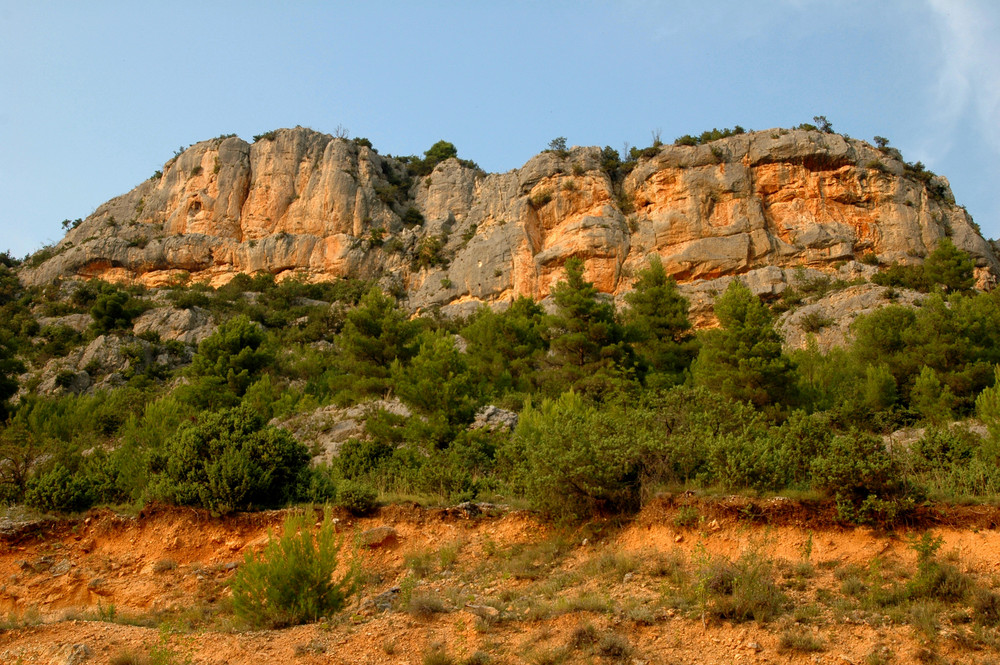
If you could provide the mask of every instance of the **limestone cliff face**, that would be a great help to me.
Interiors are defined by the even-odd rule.
[[[983,281],[1000,273],[1000,261],[953,198],[946,178],[920,178],[891,153],[839,135],[799,130],[770,130],[731,137],[700,146],[663,146],[640,160],[626,177],[615,180],[601,168],[601,150],[577,147],[566,153],[543,152],[517,170],[487,175],[452,158],[440,163],[429,176],[410,177],[404,164],[356,142],[297,128],[280,130],[251,144],[233,136],[197,143],[164,165],[161,174],[103,205],[52,249],[55,256],[21,274],[26,283],[41,284],[59,277],[95,277],[157,286],[183,276],[220,285],[242,271],[323,280],[352,276],[390,281],[405,292],[411,309],[441,306],[447,312],[466,312],[482,303],[501,304],[523,294],[543,299],[563,273],[564,262],[573,255],[584,260],[588,276],[603,292],[621,296],[652,254],[659,254],[699,309],[734,276],[742,276],[757,293],[780,293],[798,267],[830,273],[872,251],[883,261],[919,262],[945,235],[974,256]]]

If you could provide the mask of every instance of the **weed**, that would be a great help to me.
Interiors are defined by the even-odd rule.
[[[177,562],[172,559],[161,559],[154,564],[153,571],[156,573],[162,573],[173,570],[177,569]]]
[[[805,653],[825,651],[826,647],[823,641],[808,631],[799,629],[783,631],[780,636],[778,649],[780,653],[795,652]]]
[[[539,192],[531,196],[528,201],[530,206],[535,209],[539,209],[549,203],[553,197],[551,190],[548,189],[544,189]]]
[[[578,625],[572,632],[569,639],[569,646],[574,649],[589,649],[596,645],[599,640],[599,635],[597,629],[590,623]]]
[[[664,578],[669,582],[676,585],[682,584],[687,579],[687,572],[685,566],[685,562],[682,554],[675,551],[664,553],[660,553],[653,557],[649,569],[649,574],[657,577]]]
[[[936,607],[931,603],[917,603],[910,609],[910,622],[913,627],[922,633],[929,641],[933,642],[936,640],[939,628],[938,611]]]
[[[775,583],[772,562],[754,549],[746,551],[735,563],[722,558],[708,559],[703,562],[698,574],[697,590],[704,615],[738,622],[752,620],[766,622],[782,613],[787,599]]]
[[[636,571],[639,567],[639,561],[634,557],[626,554],[615,552],[606,552],[587,561],[583,567],[585,574],[593,576],[600,575],[609,576],[620,581],[627,574]]]
[[[435,571],[434,553],[426,549],[409,554],[404,557],[404,566],[410,570],[415,577],[419,579],[430,576]]]
[[[438,613],[443,613],[448,610],[440,596],[427,592],[414,592],[411,596],[406,608],[408,613],[415,617],[423,619],[428,619]]]
[[[624,637],[612,632],[608,632],[603,635],[597,645],[597,650],[600,655],[605,658],[613,661],[620,662],[626,661],[632,654],[633,648],[629,641]]]
[[[977,588],[973,595],[972,605],[973,614],[975,621],[981,625],[992,627],[1000,625],[1000,595],[990,590],[982,588]]]
[[[452,656],[448,654],[444,644],[438,642],[434,642],[429,646],[427,651],[424,653],[422,661],[423,665],[455,665],[456,661]]]
[[[141,654],[131,650],[127,650],[118,653],[111,657],[109,661],[109,665],[150,665],[150,658],[146,655]]]
[[[700,515],[698,509],[693,506],[682,506],[674,517],[673,522],[674,526],[678,528],[693,528],[700,522]]]
[[[889,648],[884,645],[877,645],[865,656],[865,665],[890,665],[894,659],[894,654]]]

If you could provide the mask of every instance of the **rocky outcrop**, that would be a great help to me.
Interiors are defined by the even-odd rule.
[[[134,321],[133,330],[136,335],[152,332],[157,334],[161,340],[166,341],[174,340],[189,345],[197,345],[213,333],[216,327],[212,320],[211,314],[207,310],[197,307],[182,309],[171,307],[152,308],[145,312]]]
[[[365,422],[369,416],[379,411],[386,411],[396,416],[407,417],[411,415],[409,408],[397,399],[371,401],[348,407],[340,407],[333,405],[321,407],[311,412],[296,415],[284,421],[273,420],[271,424],[287,430],[298,440],[313,450],[313,463],[330,462],[338,453],[341,446],[351,438],[364,439],[369,437],[365,429]]]
[[[584,260],[587,276],[603,292],[621,297],[650,256],[656,254],[696,300],[693,311],[705,311],[697,295],[717,292],[722,280],[743,276],[758,293],[779,293],[799,266],[828,273],[871,252],[883,261],[919,262],[946,235],[975,257],[983,284],[1000,272],[1000,261],[963,208],[956,206],[946,179],[909,168],[894,151],[837,135],[805,130],[771,130],[730,137],[699,146],[668,146],[647,150],[627,174],[608,170],[598,147],[541,153],[518,170],[488,175],[457,159],[445,160],[426,176],[412,176],[404,162],[380,155],[365,144],[299,128],[277,131],[250,144],[234,136],[194,144],[166,164],[160,174],[103,205],[51,250],[51,258],[21,272],[27,284],[44,284],[58,277],[97,277],[159,286],[182,277],[222,284],[240,272],[266,272],[312,280],[358,277],[390,281],[404,293],[411,310],[440,306],[445,313],[466,313],[483,303],[501,305],[520,295],[545,298],[571,256]]]
[[[924,295],[914,291],[893,289],[872,284],[861,284],[834,291],[781,315],[777,323],[787,349],[805,349],[812,339],[820,351],[826,352],[832,348],[845,346],[850,338],[850,326],[859,317],[891,304],[914,306],[924,299]]]

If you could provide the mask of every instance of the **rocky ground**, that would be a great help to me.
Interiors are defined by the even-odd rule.
[[[148,508],[135,517],[102,510],[74,520],[37,522],[11,513],[0,527],[0,612],[0,662],[5,663],[352,663],[826,663],[993,662],[1000,640],[988,600],[1000,581],[1000,508],[978,507],[925,509],[909,527],[889,532],[837,526],[830,509],[786,500],[707,499],[678,495],[658,499],[630,520],[598,520],[579,526],[552,525],[527,512],[497,507],[423,508],[396,504],[363,519],[337,513],[337,529],[345,536],[344,559],[360,565],[363,586],[344,611],[318,623],[281,630],[249,630],[234,620],[227,585],[246,553],[260,550],[285,516],[281,511],[216,518],[195,510]],[[933,558],[949,580],[967,585],[961,597],[943,591],[903,601],[897,593],[919,582],[915,537],[927,532],[943,539]],[[775,603],[756,620],[733,619],[721,569],[775,583],[760,588]]]

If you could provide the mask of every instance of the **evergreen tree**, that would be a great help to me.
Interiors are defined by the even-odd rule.
[[[790,360],[782,351],[782,340],[774,325],[772,314],[756,296],[739,280],[733,280],[725,292],[716,301],[714,309],[721,328],[707,331],[703,335],[701,352],[693,367],[693,373],[696,383],[717,391],[733,399],[750,402],[759,407],[789,402],[794,397],[796,381],[794,368]]]
[[[630,308],[625,313],[629,334],[636,350],[651,372],[646,376],[648,385],[657,387],[681,383],[698,351],[697,341],[691,331],[691,325],[687,317],[689,302],[678,292],[675,280],[667,274],[658,255],[650,260],[650,266],[640,272],[633,291],[624,297]]]
[[[634,351],[626,340],[625,329],[616,319],[614,303],[600,299],[594,285],[583,278],[584,265],[580,259],[572,258],[566,264],[566,279],[558,283],[551,293],[557,312],[547,319],[550,341],[550,352],[547,359],[551,366],[546,379],[551,393],[556,394],[571,388],[596,397],[602,396],[619,384],[628,371],[635,369]]]
[[[423,334],[419,351],[410,363],[405,366],[397,360],[392,369],[395,391],[403,401],[425,414],[443,414],[449,424],[466,424],[471,421],[478,405],[478,393],[475,378],[469,370],[465,355],[456,350],[453,336],[445,332],[429,333]]]
[[[260,325],[251,321],[246,315],[240,315],[224,323],[209,337],[202,342],[192,360],[191,371],[193,375],[213,379],[237,396],[241,396],[266,367],[274,361],[274,351],[267,343],[267,335]]]
[[[112,288],[108,291],[99,295],[90,311],[94,321],[94,325],[97,331],[103,333],[118,329],[130,328],[132,321],[139,312],[137,305],[126,292]]]
[[[966,291],[972,288],[975,282],[974,275],[974,262],[968,254],[955,246],[950,238],[944,237],[938,244],[925,261],[924,268],[926,275],[933,283],[943,285],[948,291]]]
[[[339,369],[344,373],[341,382],[354,399],[369,394],[383,394],[388,388],[393,361],[407,362],[416,354],[419,323],[408,319],[392,297],[384,294],[378,287],[374,287],[361,299],[358,306],[347,313],[345,325],[335,341],[341,353],[338,361]]]
[[[484,389],[499,397],[508,392],[530,393],[534,388],[535,373],[548,346],[545,334],[545,322],[544,311],[534,300],[521,296],[504,312],[495,312],[488,307],[483,307],[461,331],[461,337],[467,341],[467,354],[470,371],[482,381]]]
[[[0,329],[0,423],[6,421],[9,415],[8,400],[17,393],[18,388],[17,375],[24,371],[24,365],[15,357],[14,340],[5,330]]]

